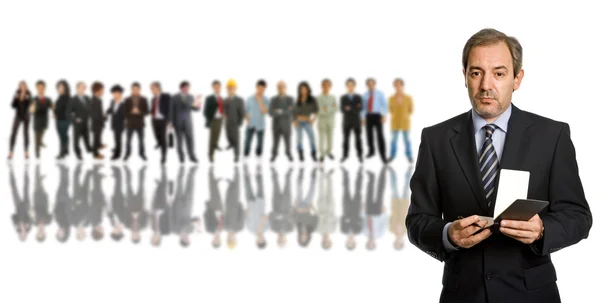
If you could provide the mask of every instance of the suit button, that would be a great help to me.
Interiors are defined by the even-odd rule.
[[[492,279],[492,273],[490,272],[488,272],[485,277],[485,279],[489,281],[490,280]]]

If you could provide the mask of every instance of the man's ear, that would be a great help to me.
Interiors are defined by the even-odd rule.
[[[524,71],[525,70],[521,69],[514,79],[513,90],[514,91],[518,90],[521,84],[522,80],[524,76]]]
[[[463,73],[463,77],[465,82],[464,84],[466,89],[467,87],[467,83],[466,74],[466,70],[464,69],[462,71]]]

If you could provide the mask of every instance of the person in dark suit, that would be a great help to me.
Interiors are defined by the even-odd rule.
[[[56,159],[60,160],[67,156],[69,152],[68,143],[69,145],[69,138],[68,131],[71,124],[71,113],[70,90],[69,83],[65,80],[60,80],[56,86],[58,94],[59,95],[55,103],[54,110],[54,114],[56,122],[56,126],[59,137],[60,143],[60,152]]]
[[[43,182],[45,175],[42,175],[40,171],[40,164],[36,164],[36,172],[34,192],[34,200],[35,222],[34,222],[38,229],[36,236],[37,242],[43,242],[46,237],[46,233],[45,228],[52,222],[52,216],[49,207],[48,194],[44,187]]]
[[[108,216],[112,227],[111,235],[110,235],[113,240],[117,242],[123,238],[123,233],[124,225],[127,220],[127,216],[125,206],[125,198],[122,187],[123,186],[122,169],[116,166],[112,166],[112,175],[114,180],[113,195],[111,201],[110,208],[108,212]]]
[[[152,118],[152,124],[153,130],[157,144],[156,143],[156,148],[160,148],[161,152],[161,164],[165,164],[168,147],[167,136],[167,128],[171,105],[171,98],[169,94],[162,92],[161,85],[159,82],[153,82],[150,87],[153,95],[151,105],[151,110],[150,114]]]
[[[21,81],[12,101],[11,106],[15,111],[10,140],[10,149],[8,159],[11,160],[13,156],[14,148],[18,131],[21,124],[23,124],[24,150],[25,158],[28,159],[29,157],[28,149],[29,145],[29,128],[30,114],[29,110],[32,102],[32,97],[25,81]]]
[[[340,225],[341,231],[344,235],[347,235],[346,246],[349,251],[356,249],[356,235],[360,235],[363,227],[363,222],[361,217],[362,203],[362,188],[363,172],[362,167],[357,172],[354,187],[354,195],[350,195],[350,180],[348,172],[346,168],[342,168],[343,172],[343,212]]]
[[[56,238],[59,242],[64,243],[68,240],[70,233],[70,208],[72,204],[72,198],[69,193],[69,180],[70,174],[68,165],[58,164],[60,178],[59,185],[57,190],[55,203],[53,211],[55,220],[57,224]]]
[[[294,104],[293,98],[286,94],[287,86],[284,81],[278,81],[277,86],[278,94],[271,98],[269,106],[269,114],[272,118],[272,122],[273,142],[271,162],[276,160],[278,153],[278,148],[280,140],[283,139],[285,147],[285,153],[290,163],[293,159],[291,152],[291,137],[292,119]]]
[[[350,144],[349,142],[351,133],[354,133],[354,141],[358,159],[361,164],[363,160],[363,156],[361,132],[362,125],[361,127],[362,97],[355,92],[356,81],[352,78],[346,79],[347,94],[342,96],[340,104],[340,109],[343,115],[343,157],[341,161],[343,163],[348,157]]]
[[[214,248],[219,248],[221,245],[221,233],[223,229],[223,204],[218,186],[219,180],[215,176],[213,166],[210,166],[208,174],[208,183],[209,199],[205,203],[205,211],[203,215],[205,227],[205,230],[209,233],[213,234],[213,239],[211,243]]]
[[[550,257],[552,253],[587,238],[592,224],[592,216],[584,194],[568,124],[556,121],[521,110],[511,103],[512,95],[520,86],[524,73],[522,69],[522,48],[518,40],[494,29],[484,29],[470,37],[463,50],[463,71],[472,109],[447,121],[423,129],[415,171],[410,183],[412,195],[406,222],[410,242],[437,260],[445,262],[440,302],[539,302],[552,303],[561,301],[556,283],[557,275]],[[501,221],[500,225],[480,231],[486,220],[479,220],[478,215],[493,216],[500,169],[522,170],[530,172],[528,198],[547,201],[549,205],[529,221]]]
[[[180,85],[180,92],[172,97],[171,104],[171,108],[169,114],[169,120],[174,128],[177,139],[177,147],[179,158],[181,163],[184,163],[185,159],[183,151],[183,140],[185,140],[189,158],[193,163],[197,163],[197,160],[194,149],[194,137],[192,116],[191,112],[200,110],[200,104],[201,96],[196,96],[195,100],[189,92],[190,83],[184,80]]]
[[[99,82],[93,82],[91,89],[93,95],[90,104],[90,109],[91,129],[93,137],[92,150],[95,159],[101,160],[105,157],[100,153],[100,149],[102,149],[105,147],[102,143],[102,133],[105,125],[106,117],[104,114],[103,106],[102,97],[104,93],[104,85]]]
[[[293,210],[292,205],[291,182],[291,178],[293,169],[289,167],[285,175],[285,184],[283,190],[281,190],[277,169],[273,167],[271,168],[272,184],[272,209],[269,215],[269,224],[273,232],[277,233],[277,243],[280,248],[286,247],[287,239],[287,234],[291,233],[294,229],[294,223],[292,215]]]
[[[76,86],[77,94],[70,100],[71,108],[71,120],[73,121],[74,139],[74,150],[77,158],[81,161],[82,159],[81,150],[79,144],[81,140],[83,140],[85,147],[88,152],[92,152],[92,148],[90,144],[89,135],[90,99],[85,95],[86,85],[82,82],[78,82]]]
[[[110,126],[113,132],[115,142],[111,159],[113,161],[118,159],[121,157],[122,147],[122,135],[125,128],[125,108],[123,98],[123,87],[117,84],[111,88],[111,94],[113,95],[113,99],[105,115],[107,117],[111,114],[111,124]]]
[[[145,116],[149,114],[149,108],[147,99],[140,94],[141,87],[139,83],[134,82],[131,87],[131,96],[126,99],[124,104],[125,116],[127,134],[126,149],[124,160],[127,161],[131,154],[131,141],[133,133],[136,133],[138,138],[138,149],[141,160],[147,161],[146,160],[144,140]]]
[[[72,202],[69,213],[70,222],[72,227],[76,230],[76,239],[82,242],[87,236],[85,228],[89,225],[89,220],[90,198],[89,194],[90,190],[91,170],[86,170],[83,182],[81,184],[80,179],[82,172],[82,165],[80,162],[75,169],[74,178],[74,190]]]
[[[102,164],[94,164],[92,172],[92,178],[93,188],[91,192],[91,202],[88,215],[88,219],[92,229],[91,233],[94,240],[99,241],[103,239],[104,235],[104,229],[102,223],[105,212],[106,206],[106,200],[102,186],[102,179],[106,176],[101,172]]]
[[[224,109],[224,115],[226,120],[225,126],[227,137],[229,144],[229,148],[233,149],[234,153],[234,162],[239,162],[240,144],[240,131],[239,129],[243,124],[245,113],[245,108],[243,99],[236,95],[237,85],[236,80],[230,79],[227,83],[227,91],[228,95],[225,100]]]
[[[131,230],[132,242],[137,245],[141,240],[141,232],[146,226],[148,219],[148,213],[145,207],[145,175],[146,167],[145,165],[138,171],[138,185],[137,192],[134,192],[132,185],[132,181],[130,168],[126,165],[125,167],[127,190],[127,197],[125,200],[125,217],[123,223]]]
[[[53,102],[45,94],[46,85],[44,81],[40,80],[36,82],[36,87],[38,95],[33,99],[30,110],[34,117],[34,121],[33,125],[35,136],[35,154],[37,160],[40,156],[40,149],[46,145],[43,142],[43,138],[46,131],[48,127],[49,121],[49,114],[53,109]]]
[[[224,108],[224,101],[221,95],[221,83],[217,80],[212,81],[213,94],[206,98],[203,112],[206,122],[205,126],[209,129],[210,133],[209,138],[209,160],[212,164],[214,161],[214,151],[221,150],[218,143],[223,126]]]
[[[21,241],[25,241],[31,229],[32,221],[31,214],[31,204],[29,194],[29,174],[26,166],[24,170],[23,197],[19,194],[12,164],[9,165],[10,181],[11,191],[15,208],[15,212],[11,217],[13,225]]]

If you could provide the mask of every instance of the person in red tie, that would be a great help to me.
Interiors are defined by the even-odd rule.
[[[153,82],[150,87],[153,95],[151,106],[151,114],[153,131],[157,142],[156,147],[161,149],[161,164],[166,163],[167,145],[167,130],[169,113],[171,105],[170,106],[171,99],[170,95],[162,92],[161,85],[159,82]]]
[[[370,77],[366,82],[368,90],[363,96],[362,124],[366,125],[366,129],[368,146],[368,151],[367,158],[372,158],[375,154],[375,149],[373,132],[375,132],[377,136],[378,150],[383,163],[387,165],[388,161],[386,154],[386,147],[383,129],[383,124],[385,124],[388,107],[386,99],[383,93],[376,89],[376,80]]]
[[[214,160],[214,152],[221,149],[218,144],[222,128],[223,128],[223,118],[224,108],[223,99],[221,95],[221,82],[215,79],[212,83],[213,94],[207,97],[205,101],[204,114],[206,121],[205,126],[210,129],[209,146],[209,159],[212,164]]]
[[[36,87],[38,94],[33,100],[31,106],[30,111],[34,117],[34,124],[33,126],[35,134],[35,154],[37,160],[40,156],[40,149],[46,145],[43,142],[43,137],[47,128],[48,128],[49,114],[53,109],[53,104],[49,97],[45,97],[45,91],[46,85],[44,81],[40,80],[36,82]]]

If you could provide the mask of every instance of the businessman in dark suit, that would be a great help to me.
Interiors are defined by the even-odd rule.
[[[126,151],[124,160],[127,161],[131,153],[131,141],[133,133],[137,133],[138,139],[138,149],[141,160],[147,161],[146,160],[144,140],[145,116],[149,114],[149,109],[147,99],[140,94],[141,87],[139,83],[133,82],[131,89],[131,96],[125,100],[125,115],[127,132]]]
[[[90,105],[90,110],[91,128],[93,136],[92,153],[93,151],[94,158],[100,160],[104,159],[104,155],[100,154],[100,149],[105,148],[102,144],[102,132],[104,128],[106,118],[103,113],[102,95],[104,94],[104,87],[102,83],[98,82],[94,82],[91,89],[93,94]]]
[[[343,95],[341,99],[340,106],[341,111],[343,114],[343,157],[341,162],[344,162],[348,157],[350,146],[349,142],[351,133],[354,133],[354,140],[358,159],[362,164],[363,158],[361,127],[362,97],[354,91],[357,82],[352,78],[346,79],[347,94]]]
[[[522,48],[517,40],[493,29],[484,29],[470,38],[463,49],[463,71],[472,107],[470,111],[423,130],[416,167],[410,185],[412,191],[411,204],[406,221],[409,240],[429,255],[445,263],[440,302],[560,302],[555,270],[550,254],[560,249],[574,244],[587,237],[592,224],[592,217],[578,173],[578,167],[568,124],[551,120],[519,109],[511,103],[512,93],[519,88],[524,74],[521,68]],[[530,172],[528,198],[549,201],[548,207],[528,221],[502,221],[499,227],[480,230],[485,221],[480,221],[477,215],[493,216],[500,169],[522,170]]]
[[[177,149],[181,164],[185,161],[183,150],[183,140],[185,140],[189,158],[192,163],[197,163],[197,159],[195,154],[193,124],[191,112],[200,110],[200,102],[201,96],[197,96],[195,99],[189,92],[190,83],[184,80],[180,85],[180,92],[172,97],[171,102],[171,108],[169,114],[169,120],[173,127],[174,127],[177,139]]]
[[[212,84],[213,91],[214,93],[206,98],[203,114],[204,114],[206,122],[205,126],[210,129],[209,144],[209,160],[212,164],[214,160],[214,152],[220,149],[218,145],[221,132],[223,127],[224,107],[224,100],[221,95],[221,82],[215,79]]]
[[[161,149],[161,164],[166,163],[167,145],[167,128],[170,109],[170,101],[171,97],[166,93],[162,93],[160,82],[153,82],[151,85],[151,90],[153,95],[151,105],[151,113],[153,130],[157,143],[156,147]]]
[[[125,110],[123,98],[123,87],[117,84],[111,88],[111,94],[113,95],[113,99],[106,113],[106,116],[111,115],[111,123],[110,125],[114,135],[114,139],[115,143],[113,150],[113,154],[111,158],[113,161],[118,159],[121,157],[122,145],[122,135],[125,128]]]
[[[90,114],[89,107],[90,100],[88,96],[85,95],[86,85],[82,82],[78,82],[76,87],[77,93],[70,102],[71,106],[71,121],[73,121],[74,143],[74,150],[78,160],[82,160],[81,150],[79,146],[80,139],[84,141],[85,147],[88,152],[93,151],[89,139],[89,118]]]

